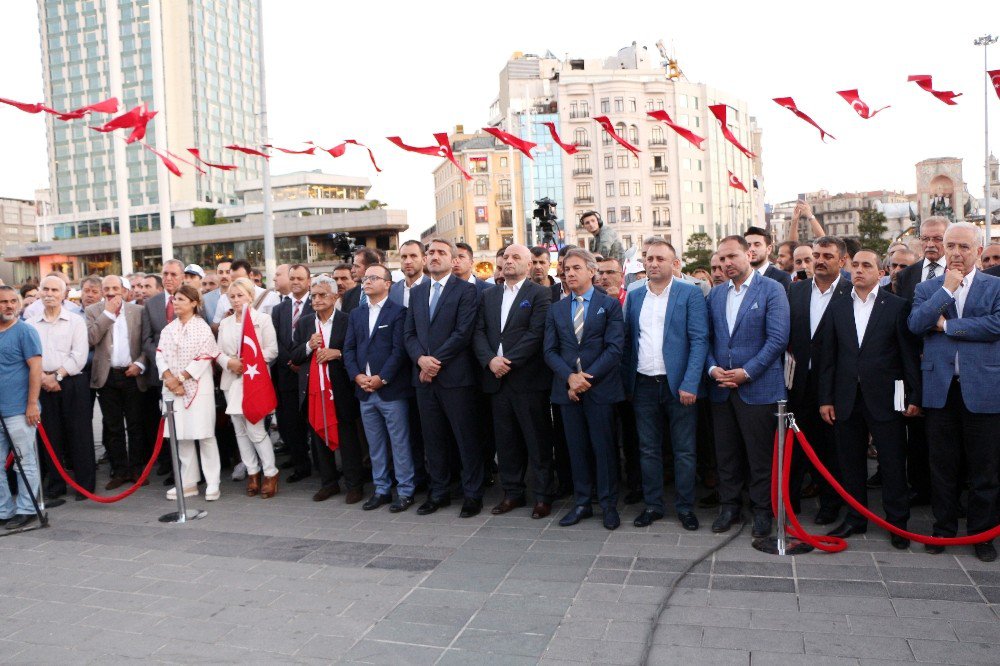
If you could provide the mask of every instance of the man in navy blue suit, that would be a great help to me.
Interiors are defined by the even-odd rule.
[[[922,405],[926,410],[931,473],[931,503],[934,516],[934,536],[956,536],[963,459],[966,466],[969,489],[967,512],[967,532],[971,535],[988,530],[995,525],[995,509],[998,498],[998,468],[1000,464],[1000,449],[997,445],[997,432],[1000,428],[1000,401],[997,397],[997,388],[1000,384],[1000,279],[976,270],[976,263],[983,250],[983,236],[980,228],[970,223],[960,222],[951,225],[944,234],[944,255],[947,261],[947,273],[917,284],[908,323],[912,333],[925,336],[921,366],[923,381]],[[991,541],[975,545],[975,554],[983,562],[993,562],[997,557],[997,552]],[[932,553],[941,553],[944,547],[927,545],[924,549]]]
[[[475,388],[478,376],[471,342],[478,308],[476,288],[452,275],[452,264],[455,253],[454,245],[449,240],[435,239],[428,244],[426,254],[430,280],[412,289],[404,330],[404,343],[413,365],[413,381],[421,414],[427,466],[430,479],[429,497],[418,509],[418,514],[426,515],[450,504],[451,471],[449,462],[450,436],[455,438],[461,460],[461,481],[465,499],[459,516],[472,517],[481,512],[483,487],[483,459],[476,417]]]
[[[764,229],[757,227],[750,227],[744,232],[744,237],[749,246],[750,256],[750,265],[761,275],[776,281],[787,289],[791,283],[791,275],[770,262],[770,258],[773,251],[773,242],[771,234]]]
[[[406,309],[387,298],[392,274],[384,265],[376,264],[367,268],[361,282],[367,296],[366,303],[351,311],[344,350],[344,365],[356,385],[355,392],[360,402],[361,416],[368,442],[375,489],[372,496],[363,506],[363,510],[373,510],[390,503],[390,512],[397,513],[405,510],[414,503],[414,469],[409,438],[408,399],[413,392],[409,374],[409,361],[403,346],[403,327]],[[398,499],[393,503],[389,463],[390,446],[397,487]]]
[[[625,399],[620,368],[624,342],[624,323],[621,307],[617,299],[595,290],[593,280],[597,267],[594,255],[580,248],[575,248],[565,253],[564,270],[571,296],[552,305],[547,316],[544,347],[545,361],[554,373],[550,402],[559,405],[571,458],[575,505],[560,521],[560,526],[570,526],[594,515],[591,507],[592,477],[589,458],[593,456],[597,480],[597,496],[604,513],[603,522],[605,529],[614,530],[621,524],[617,508],[617,451],[614,440],[614,405]]]
[[[776,426],[776,402],[786,397],[782,359],[789,339],[789,306],[784,286],[752,269],[749,243],[741,236],[727,236],[719,245],[717,253],[729,282],[715,287],[709,295],[710,346],[706,365],[711,379],[710,398],[712,402],[719,480],[720,512],[712,527],[713,532],[725,532],[741,520],[741,493],[747,485],[754,516],[752,536],[756,538],[769,536],[772,521],[770,494],[773,436]]]

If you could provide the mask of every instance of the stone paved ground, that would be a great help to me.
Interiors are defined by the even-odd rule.
[[[623,511],[624,527],[609,534],[595,518],[575,528],[560,528],[555,520],[531,521],[526,508],[502,517],[458,518],[455,505],[432,516],[363,511],[337,497],[320,504],[309,501],[315,482],[282,487],[277,498],[266,501],[242,497],[239,483],[224,482],[221,502],[192,499],[191,506],[209,509],[206,519],[185,525],[162,525],[155,519],[172,508],[156,478],[154,484],[115,506],[71,502],[52,511],[49,529],[0,538],[0,661],[13,663],[204,662],[321,663],[335,661],[399,664],[637,663],[658,602],[678,572],[722,539],[706,529],[688,534],[671,518],[642,531],[631,527],[632,508]],[[852,538],[849,552],[836,555],[813,554],[783,559],[754,551],[745,533],[701,565],[682,583],[656,629],[650,664],[837,664],[917,662],[1000,664],[1000,566],[980,564],[964,547],[938,556],[892,550],[884,534],[873,531],[865,538]],[[911,525],[926,533],[930,521],[924,509]],[[714,512],[700,511],[706,525]]]

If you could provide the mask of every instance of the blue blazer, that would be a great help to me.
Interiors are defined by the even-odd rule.
[[[675,399],[679,397],[678,391],[682,390],[702,397],[706,395],[702,380],[708,349],[708,318],[706,302],[700,288],[696,285],[673,278],[669,286],[669,292],[664,324],[662,351],[669,389]],[[626,339],[622,366],[626,394],[631,396],[634,391],[637,371],[641,311],[648,289],[644,286],[627,294],[625,323]]]
[[[387,384],[376,392],[382,400],[390,401],[408,398],[413,392],[409,374],[410,366],[403,344],[403,329],[406,313],[405,308],[386,298],[377,318],[374,331],[369,335],[369,318],[370,310],[367,304],[354,309],[349,316],[349,322],[343,354],[345,367],[351,381],[359,374],[366,374],[366,368],[370,366],[371,374],[379,376]],[[365,402],[371,395],[355,385],[355,393],[360,401]]]
[[[472,347],[472,337],[478,312],[478,300],[476,287],[451,275],[446,283],[439,298],[434,317],[429,316],[430,279],[412,288],[404,326],[404,345],[413,365],[412,380],[414,386],[420,386],[418,360],[420,356],[429,355],[441,362],[442,367],[433,381],[444,388],[454,388],[478,385],[481,375],[477,367]]]
[[[390,288],[389,299],[401,306],[404,306],[403,298],[405,290],[405,278],[394,283]],[[415,287],[429,280],[429,279],[426,275],[422,275],[418,281],[413,285]]]
[[[618,300],[600,292],[595,289],[589,307],[583,330],[582,341],[578,343],[573,327],[571,298],[567,298],[551,305],[547,315],[544,342],[544,359],[554,374],[550,401],[555,404],[570,404],[568,393],[568,376],[576,371],[576,362],[579,357],[584,372],[593,375],[593,379],[589,380],[592,386],[585,394],[599,404],[613,404],[625,400],[621,377],[620,366],[624,343],[624,323],[621,307]]]
[[[969,290],[961,318],[959,318],[954,297],[943,288],[944,275],[925,281],[916,286],[912,308],[908,320],[909,329],[915,334],[925,336],[921,365],[923,390],[922,395],[922,406],[928,408],[944,408],[954,371],[955,359],[957,353],[961,379],[960,386],[966,408],[973,413],[1000,413],[1000,400],[997,396],[997,388],[1000,384],[1000,279],[977,270]],[[933,330],[942,314],[948,320],[946,333]]]
[[[729,282],[714,287],[708,298],[710,345],[705,370],[717,365],[724,369],[743,368],[751,379],[738,388],[741,399],[748,404],[769,404],[786,398],[783,367],[783,354],[788,344],[790,325],[790,313],[786,291],[780,283],[755,273],[738,311],[732,335],[730,335],[726,315],[726,306]],[[710,378],[709,398],[714,402],[725,402],[730,390],[721,388]]]

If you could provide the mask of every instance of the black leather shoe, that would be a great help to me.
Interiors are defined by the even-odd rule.
[[[459,516],[462,518],[470,518],[476,516],[481,512],[483,505],[482,499],[476,499],[468,498],[464,500]]]
[[[619,514],[616,508],[611,507],[604,510],[603,521],[603,526],[609,530],[615,530],[620,526],[621,522]]]
[[[301,481],[311,476],[311,473],[303,473],[297,471],[288,476],[286,480],[287,483],[296,483]]]
[[[429,515],[434,513],[441,508],[450,506],[451,502],[450,498],[445,497],[437,500],[430,498],[417,508],[417,515]]]
[[[35,521],[37,516],[34,514],[16,514],[13,518],[9,519],[4,527],[5,530],[12,530],[24,527]]]
[[[769,513],[761,512],[756,512],[753,517],[752,534],[752,538],[761,538],[770,536],[772,525],[772,517]]]
[[[735,524],[740,524],[742,520],[739,510],[728,509],[721,511],[713,523],[711,528],[714,533],[722,533],[726,532]]]
[[[699,522],[697,516],[692,512],[688,512],[686,513],[678,513],[677,516],[680,523],[685,530],[692,531],[696,531],[699,527]]]
[[[559,521],[559,525],[565,527],[572,526],[578,524],[581,520],[593,517],[593,509],[588,505],[584,506],[575,506]]]
[[[992,542],[984,542],[986,543],[974,544],[974,551],[977,558],[981,561],[987,563],[993,562],[997,560],[998,553]]]
[[[288,460],[278,465],[279,470],[283,470],[294,469],[295,465],[294,461]]]
[[[895,534],[891,534],[890,539],[891,545],[895,548],[899,550],[907,550],[911,544],[910,540],[904,537]]]
[[[638,528],[647,527],[653,523],[654,521],[662,519],[665,515],[661,512],[647,508],[633,520],[634,526]]]
[[[397,513],[405,511],[414,504],[414,498],[411,496],[400,496],[397,500],[390,505],[389,510],[392,513]]]
[[[945,548],[944,546],[928,544],[924,544],[924,551],[929,554],[940,554],[944,552]]]
[[[643,493],[640,491],[629,491],[624,497],[624,505],[633,505],[642,502],[644,499]]]
[[[377,509],[384,505],[392,503],[392,496],[375,493],[362,505],[362,510],[369,511]]]
[[[814,518],[814,524],[819,525],[825,525],[834,523],[837,519],[839,515],[839,508],[825,507],[821,507]]]
[[[867,526],[862,526],[854,525],[846,521],[845,521],[827,533],[827,536],[842,538],[846,538],[858,534],[863,534],[867,532]]]

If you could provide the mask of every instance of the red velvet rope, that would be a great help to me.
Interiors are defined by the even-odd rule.
[[[117,495],[109,497],[96,495],[86,490],[67,474],[54,450],[42,425],[38,424],[38,432],[42,442],[47,451],[50,458],[59,474],[75,491],[96,502],[108,504],[117,502],[135,493],[147,479],[157,459],[162,446],[165,420],[161,418],[158,429],[155,444],[149,460],[139,478],[131,487]]]

